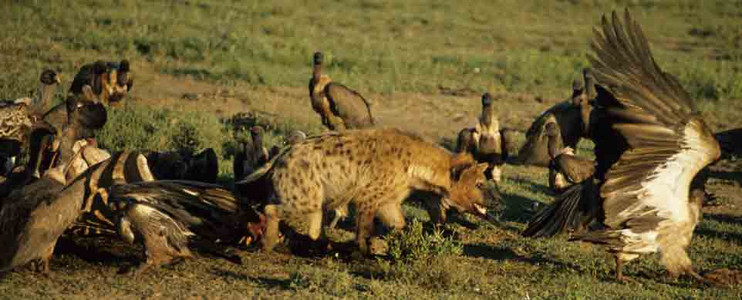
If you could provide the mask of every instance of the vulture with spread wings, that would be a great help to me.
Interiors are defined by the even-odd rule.
[[[375,122],[371,113],[370,102],[356,91],[355,91],[341,84],[333,82],[329,76],[322,74],[322,69],[324,57],[321,52],[315,52],[313,58],[313,75],[309,82],[309,90],[311,103],[313,108],[321,117],[323,125],[332,130],[358,129],[375,126]]]
[[[229,253],[230,248],[246,237],[253,237],[255,233],[248,231],[247,221],[257,221],[257,214],[245,206],[229,191],[218,185],[190,181],[175,180],[171,181],[156,181],[132,183],[112,186],[105,196],[113,212],[117,231],[124,240],[130,243],[139,241],[145,245],[146,261],[136,271],[140,272],[150,267],[168,263],[177,257],[190,258],[194,256],[193,251],[222,258],[237,263],[241,263],[239,256]]]
[[[690,244],[694,229],[701,217],[700,207],[706,194],[694,179],[702,169],[720,157],[720,146],[698,113],[692,100],[674,77],[661,70],[654,60],[648,44],[639,24],[634,21],[627,10],[623,22],[614,11],[610,21],[603,16],[602,31],[596,30],[593,46],[596,55],[590,58],[597,83],[597,95],[592,104],[589,133],[595,143],[596,167],[595,177],[568,190],[569,194],[580,195],[580,189],[593,183],[597,184],[596,194],[580,197],[563,197],[544,210],[552,213],[548,218],[566,228],[581,223],[574,220],[596,219],[604,224],[603,229],[576,236],[572,239],[607,245],[608,251],[615,255],[617,279],[623,280],[622,265],[644,254],[659,252],[663,264],[672,276],[689,275],[699,280],[705,280],[694,271],[686,250]],[[551,228],[539,213],[532,223],[540,223],[542,228]]]

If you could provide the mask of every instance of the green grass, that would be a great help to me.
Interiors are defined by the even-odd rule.
[[[267,146],[278,144],[285,133],[298,128],[312,134],[322,132],[305,99],[312,52],[323,49],[328,63],[326,72],[338,81],[381,99],[373,109],[386,119],[418,113],[433,117],[421,121],[410,117],[409,128],[436,132],[433,138],[450,142],[454,138],[449,120],[462,110],[462,99],[441,97],[442,90],[464,91],[466,101],[485,90],[499,94],[497,113],[503,118],[535,115],[555,100],[567,97],[572,79],[588,64],[590,29],[599,24],[601,13],[629,6],[644,28],[660,65],[681,80],[714,128],[741,127],[742,81],[742,1],[645,0],[481,1],[390,1],[386,0],[334,1],[107,1],[10,1],[0,11],[0,99],[32,95],[43,67],[61,69],[66,88],[79,65],[99,59],[116,60],[125,57],[134,62],[134,98],[125,107],[109,110],[109,122],[97,137],[102,147],[114,151],[125,149],[169,150],[214,148],[219,155],[221,176],[229,179],[236,138],[244,138],[245,132],[236,132],[230,120],[235,113],[269,111],[250,121],[268,127]],[[0,277],[0,298],[92,297],[239,298],[253,297],[372,298],[521,298],[719,298],[740,299],[741,287],[721,288],[700,286],[687,279],[669,280],[655,255],[632,261],[624,271],[642,284],[620,284],[612,280],[613,264],[602,248],[568,241],[564,238],[526,239],[518,236],[532,214],[532,203],[551,203],[545,168],[506,166],[501,190],[504,197],[497,226],[470,218],[435,229],[427,223],[427,214],[415,205],[404,206],[409,225],[404,232],[384,236],[390,251],[388,257],[358,258],[341,251],[321,257],[304,257],[280,253],[266,254],[251,250],[242,253],[244,266],[204,258],[152,270],[136,278],[115,274],[141,256],[137,249],[107,239],[65,239],[58,248],[49,278],[24,269]],[[697,270],[706,271],[722,268],[742,270],[742,219],[739,166],[733,161],[718,166],[709,186],[724,206],[704,208],[705,216],[695,235],[689,252]],[[152,105],[186,93],[193,93],[195,101],[178,99],[169,107]],[[341,242],[352,240],[353,233],[340,230],[329,236]],[[189,78],[204,86],[229,93],[202,92],[185,81]],[[591,157],[592,144],[584,141],[577,149],[580,156]],[[535,97],[550,100],[539,104],[528,102]],[[300,96],[301,100],[302,110],[292,105]],[[405,102],[407,97],[432,101]],[[515,127],[524,131],[530,119]]]
[[[135,61],[151,62],[159,72],[228,84],[245,82],[251,85],[304,87],[308,79],[312,51],[323,50],[327,55],[327,72],[337,80],[364,91],[390,93],[403,91],[433,93],[440,88],[525,92],[547,97],[560,97],[579,69],[587,65],[586,55],[592,26],[599,24],[600,13],[629,6],[643,25],[663,66],[678,76],[694,97],[720,99],[742,99],[742,53],[739,33],[742,29],[741,4],[737,1],[548,1],[469,1],[465,4],[446,1],[407,1],[369,0],[340,3],[324,0],[302,3],[294,1],[201,1],[133,2],[111,1],[13,2],[0,13],[0,49],[9,79],[1,81],[0,98],[21,96],[35,85],[36,71],[45,66],[60,68],[69,75],[76,65],[96,58],[113,59],[124,56]]]

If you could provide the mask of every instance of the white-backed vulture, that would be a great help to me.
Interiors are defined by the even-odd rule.
[[[324,57],[321,52],[315,52],[313,58],[313,75],[309,82],[309,92],[312,108],[320,115],[323,125],[331,130],[360,129],[374,126],[375,122],[371,112],[370,104],[367,99],[355,91],[341,84],[333,82],[329,76],[322,74],[322,70]]]
[[[616,259],[616,278],[623,281],[622,265],[644,254],[659,253],[661,261],[671,276],[688,275],[702,281],[707,281],[694,271],[686,250],[690,244],[693,232],[701,217],[700,210],[705,194],[696,177],[699,172],[720,157],[721,152],[719,144],[700,116],[693,101],[674,76],[662,71],[655,61],[640,26],[626,10],[623,22],[615,11],[610,21],[604,16],[602,20],[602,30],[596,30],[592,46],[595,53],[590,59],[598,85],[590,120],[589,133],[595,143],[596,167],[594,178],[597,188],[591,197],[563,197],[564,201],[557,200],[548,210],[563,212],[547,218],[568,226],[584,222],[585,218],[594,217],[603,222],[603,229],[576,236],[572,239],[605,245]],[[581,212],[596,212],[585,207],[599,208],[593,217]],[[541,223],[540,229],[554,227],[547,221]],[[584,185],[576,185],[565,193],[580,189]],[[585,180],[584,184],[590,184],[593,180]]]

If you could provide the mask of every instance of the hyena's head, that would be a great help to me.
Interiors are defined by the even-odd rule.
[[[487,210],[489,203],[493,203],[494,195],[485,183],[487,182],[484,172],[488,165],[485,163],[478,164],[473,163],[453,167],[452,173],[452,183],[448,195],[444,199],[445,203],[460,212],[467,212],[488,219]]]

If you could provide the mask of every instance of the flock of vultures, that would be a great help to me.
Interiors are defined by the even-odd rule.
[[[372,254],[371,240],[378,237],[375,220],[394,231],[406,225],[401,204],[415,190],[435,195],[426,199],[433,222],[445,222],[448,210],[469,213],[487,219],[505,161],[549,167],[549,185],[556,195],[555,201],[537,212],[522,235],[539,239],[566,233],[570,239],[601,245],[615,257],[617,280],[625,281],[621,266],[645,254],[658,253],[670,276],[686,275],[709,284],[710,280],[693,270],[687,251],[701,216],[701,205],[714,199],[705,191],[706,167],[738,149],[739,130],[714,134],[702,120],[694,102],[673,75],[664,72],[655,61],[640,26],[627,12],[603,18],[592,42],[591,65],[573,85],[573,96],[542,113],[533,123],[516,158],[507,158],[515,150],[513,132],[501,128],[494,112],[495,103],[489,94],[482,95],[482,111],[478,124],[459,133],[454,153],[413,134],[377,125],[366,98],[322,73],[323,55],[315,52],[309,88],[310,103],[329,131],[309,138],[300,130],[287,134],[282,145],[269,150],[263,146],[264,127],[252,126],[235,155],[233,188],[216,185],[218,158],[211,148],[199,153],[183,152],[125,151],[112,154],[96,146],[95,134],[107,121],[107,109],[116,109],[132,88],[129,63],[92,62],[78,70],[63,104],[49,107],[60,81],[56,73],[47,69],[41,76],[41,86],[35,98],[22,98],[0,104],[1,171],[0,202],[0,273],[30,264],[47,273],[58,238],[70,235],[98,235],[143,245],[145,261],[132,271],[136,273],[182,258],[205,256],[241,263],[235,250],[253,244],[268,252],[282,241],[301,237],[280,233],[292,230],[291,226],[279,226],[282,221],[301,221],[308,226],[304,247],[329,247],[322,241],[325,227],[332,227],[354,208],[358,252]],[[594,160],[576,156],[574,149],[582,137],[594,141]]]

